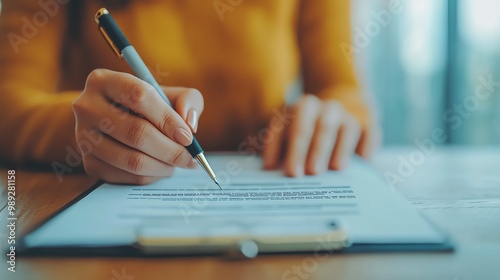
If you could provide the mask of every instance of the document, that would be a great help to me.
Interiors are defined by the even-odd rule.
[[[282,171],[263,171],[260,157],[229,154],[209,154],[208,157],[222,187],[221,191],[200,168],[193,170],[177,169],[174,176],[146,186],[137,186],[102,184],[83,198],[26,236],[24,242],[29,247],[74,246],[90,247],[123,246],[134,243],[142,235],[160,228],[162,233],[169,236],[224,235],[237,233],[256,232],[278,235],[293,233],[306,234],[324,230],[324,225],[334,223],[341,226],[353,244],[438,244],[446,241],[446,236],[434,227],[404,198],[387,186],[380,175],[361,159],[355,158],[346,171],[329,171],[322,175],[299,178],[285,178]]]

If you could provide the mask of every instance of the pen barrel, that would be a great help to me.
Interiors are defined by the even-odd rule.
[[[164,101],[173,109],[173,106],[152,74],[133,46],[131,45],[107,10],[106,8],[100,8],[96,14],[95,19],[99,26],[99,30],[109,45],[115,52],[119,58],[124,58],[129,65],[138,77],[142,80],[153,86]],[[185,147],[193,157],[196,158],[205,170],[216,183],[215,175],[208,162],[204,156],[203,151],[195,137],[189,146]]]
[[[137,52],[133,46],[128,46],[122,50],[123,57],[130,66],[137,76],[142,80],[146,82],[154,87],[165,102],[172,108],[172,105],[158,83]],[[195,157],[204,151],[203,150],[196,139],[197,138],[193,138],[192,144],[186,147],[192,156]]]
[[[121,51],[123,57],[132,69],[137,76],[142,80],[146,82],[154,87],[165,102],[171,107],[173,106],[163,91],[161,87],[156,80],[138,53],[133,46],[128,46]]]

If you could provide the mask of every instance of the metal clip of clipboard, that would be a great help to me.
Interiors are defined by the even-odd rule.
[[[197,225],[173,225],[169,227],[154,225],[143,225],[137,229],[137,246],[144,254],[151,255],[159,254],[164,255],[223,255],[233,258],[254,258],[260,253],[287,253],[320,251],[324,250],[331,251],[340,250],[350,245],[346,233],[339,227],[337,223],[327,222],[305,224],[304,222],[284,224],[274,224],[250,225],[239,222],[232,223],[213,224],[208,228]]]

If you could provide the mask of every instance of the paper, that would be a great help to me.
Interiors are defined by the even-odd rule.
[[[239,156],[229,154],[207,155],[223,189],[219,190],[202,170],[177,170],[174,176],[147,186],[102,185],[78,202],[26,237],[25,241],[28,246],[60,246],[67,245],[94,246],[107,246],[128,245],[134,242],[143,228],[154,227],[176,228],[175,234],[190,236],[195,232],[204,233],[216,230],[220,234],[226,234],[220,229],[258,231],[279,234],[290,231],[290,226],[298,233],[306,233],[319,224],[338,222],[346,231],[352,242],[373,244],[424,243],[441,243],[446,238],[431,225],[402,197],[386,186],[382,178],[360,159],[355,159],[346,171],[338,172],[330,171],[320,176],[310,176],[302,178],[286,178],[281,171],[266,172],[261,170],[262,163],[259,157]]]

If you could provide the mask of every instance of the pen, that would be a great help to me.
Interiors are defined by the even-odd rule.
[[[171,107],[173,106],[135,49],[126,38],[116,23],[109,13],[106,8],[101,8],[96,13],[95,18],[99,29],[105,40],[120,59],[124,58],[129,65],[139,78],[153,86],[165,102]],[[216,176],[206,158],[202,149],[195,137],[190,145],[186,147],[189,152],[198,162],[215,183],[222,189],[216,178]]]

